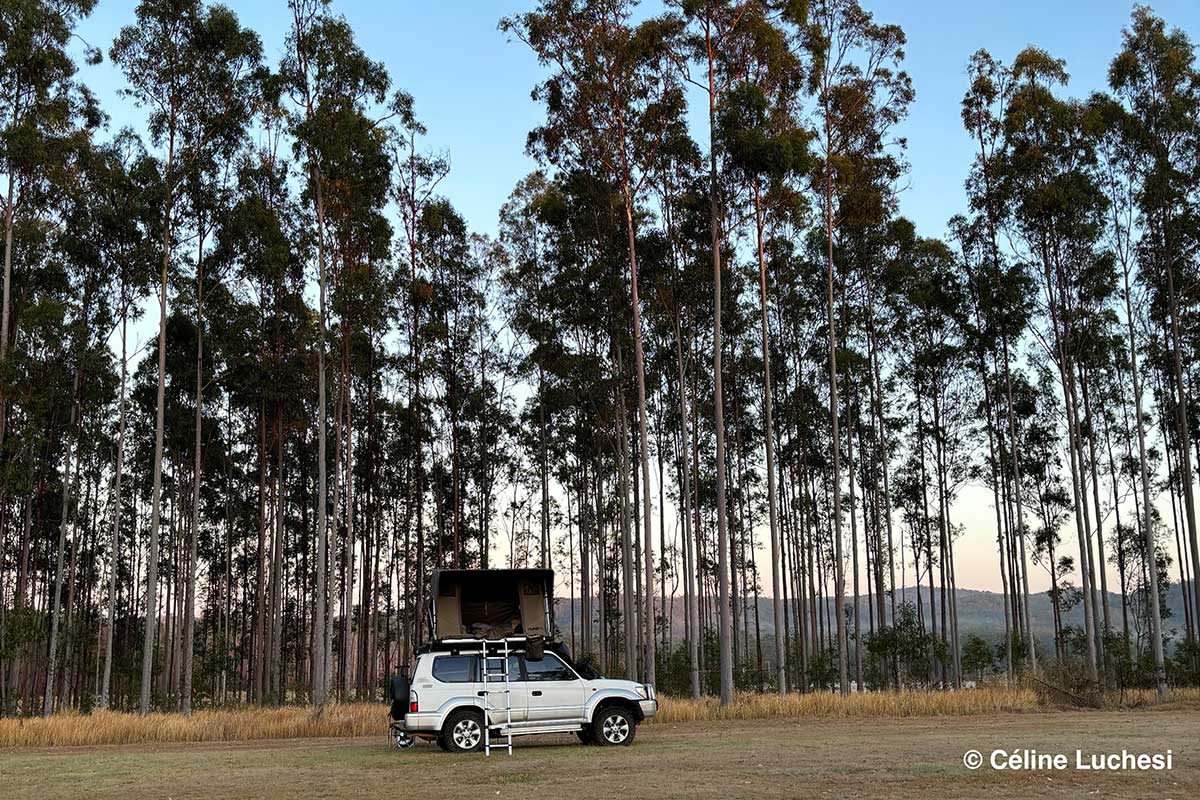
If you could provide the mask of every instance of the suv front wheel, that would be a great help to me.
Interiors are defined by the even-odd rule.
[[[452,713],[443,725],[442,738],[448,750],[455,753],[476,752],[483,748],[484,741],[483,718],[479,713],[471,710],[463,709]]]
[[[629,745],[633,742],[636,731],[636,722],[631,713],[620,706],[607,706],[600,709],[593,720],[592,738],[595,743],[602,746],[618,746]]]

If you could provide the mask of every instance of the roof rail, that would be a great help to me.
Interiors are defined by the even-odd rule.
[[[536,635],[532,636],[518,635],[506,637],[492,638],[464,635],[451,636],[428,641],[418,652],[443,652],[469,649],[473,652],[477,652],[481,646],[500,648],[507,646],[509,650],[521,651],[539,647],[555,640]]]

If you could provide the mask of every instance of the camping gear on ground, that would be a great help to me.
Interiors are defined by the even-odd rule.
[[[403,721],[409,709],[411,684],[407,665],[401,665],[397,674],[392,677],[389,683],[389,689],[388,696],[391,703],[389,714],[389,739],[398,749],[406,749],[413,746],[415,742],[403,727]]]

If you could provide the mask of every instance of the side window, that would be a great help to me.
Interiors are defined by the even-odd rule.
[[[577,679],[576,674],[556,656],[547,651],[541,661],[526,660],[526,666],[529,681],[573,681]]]
[[[509,682],[513,682],[522,680],[520,661],[518,655],[509,655],[508,660],[507,669]],[[504,677],[499,673],[500,663],[499,659],[489,661],[489,669],[493,671],[486,679],[488,683],[504,682]]]
[[[473,655],[443,655],[436,658],[433,663],[432,674],[435,679],[444,683],[466,683],[478,680],[478,657]]]

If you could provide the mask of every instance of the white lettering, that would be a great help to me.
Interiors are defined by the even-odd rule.
[[[1173,769],[1173,750],[1168,750],[1163,753],[1138,753],[1123,749],[1118,752],[1100,753],[1088,753],[1082,750],[1075,750],[1074,769],[1081,771],[1160,771]],[[1066,753],[1042,753],[1032,749],[1023,749],[1011,751],[996,749],[991,751],[989,762],[993,770],[1004,771],[1067,770],[1072,761]]]

